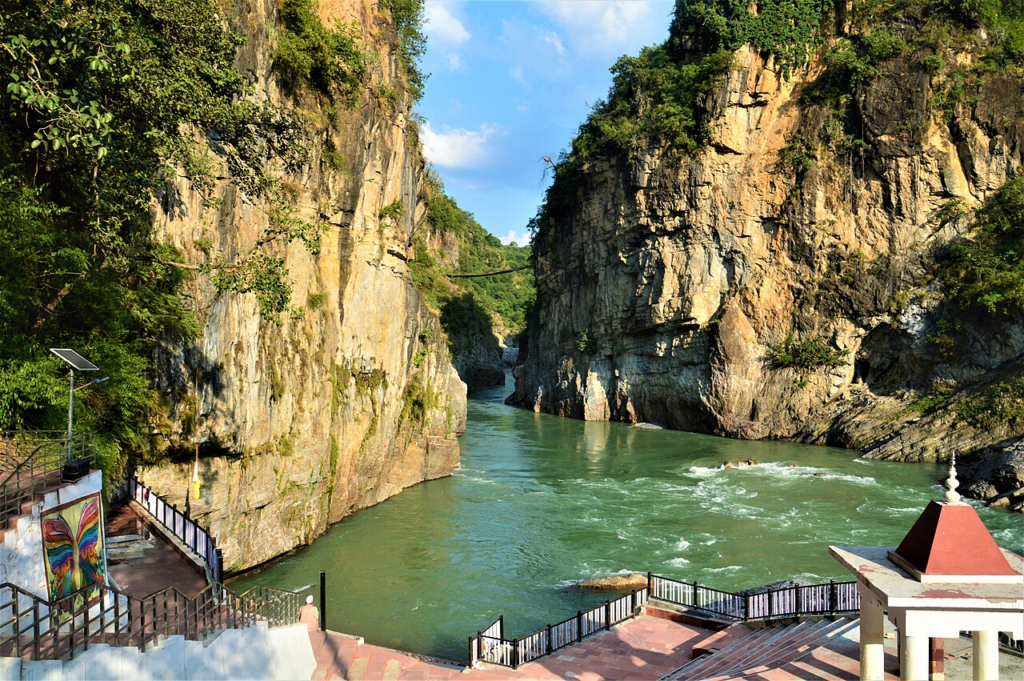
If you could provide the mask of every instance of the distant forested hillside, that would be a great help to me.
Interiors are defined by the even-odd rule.
[[[518,335],[525,329],[527,315],[536,297],[531,261],[531,248],[527,245],[504,245],[445,193],[439,179],[433,175],[427,184],[429,196],[426,222],[414,242],[415,255],[410,266],[416,286],[426,297],[430,305],[441,312],[443,324],[455,350],[472,335],[496,333],[501,336]],[[450,275],[469,275],[502,272],[508,270],[513,272],[481,277],[454,277]]]

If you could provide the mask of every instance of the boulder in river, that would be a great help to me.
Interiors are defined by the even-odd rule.
[[[608,577],[591,579],[582,581],[575,585],[574,588],[581,589],[608,590],[623,591],[634,589],[640,590],[646,588],[648,584],[646,575],[639,573],[632,573],[623,575],[613,575]]]

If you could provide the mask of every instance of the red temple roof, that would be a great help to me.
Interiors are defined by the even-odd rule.
[[[889,553],[890,559],[909,571],[922,581],[953,581],[948,578],[962,578],[966,581],[1017,582],[1024,578],[1011,567],[973,507],[966,504],[931,501],[896,550]]]

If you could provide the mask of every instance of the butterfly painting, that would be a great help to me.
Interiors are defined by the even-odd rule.
[[[46,568],[51,603],[63,599],[84,589],[84,598],[90,600],[98,594],[99,588],[105,581],[105,564],[103,552],[102,518],[100,496],[94,495],[62,508],[52,510],[42,516],[42,529]],[[81,598],[76,598],[76,603],[68,603],[61,610],[69,609],[79,605]]]

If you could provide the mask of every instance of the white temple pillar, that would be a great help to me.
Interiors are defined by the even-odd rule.
[[[860,681],[884,681],[884,628],[885,616],[882,604],[873,593],[858,582],[857,586],[860,597]]]
[[[901,681],[929,681],[929,638],[925,636],[905,636],[901,630],[902,643],[901,648],[901,664],[900,675]]]
[[[998,633],[993,631],[972,631],[973,649],[973,680],[978,681],[998,681],[999,667]]]

